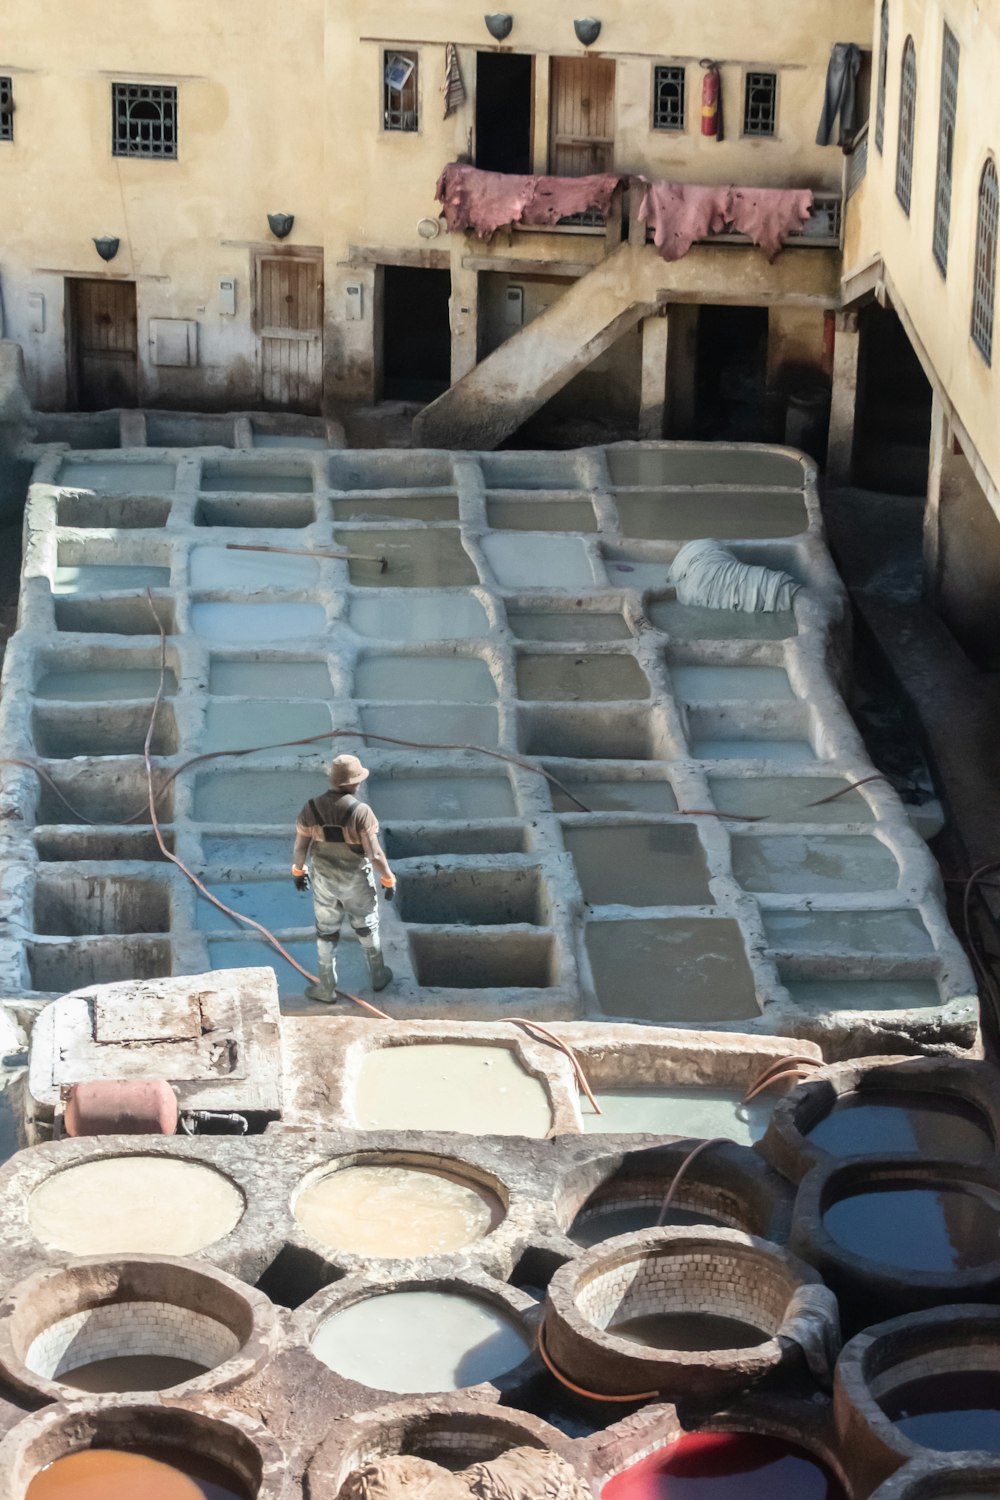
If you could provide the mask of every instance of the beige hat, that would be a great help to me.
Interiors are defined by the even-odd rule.
[[[335,757],[331,764],[329,774],[331,786],[334,790],[342,789],[358,785],[367,779],[370,773],[363,765],[358,757],[348,754],[343,754]]]

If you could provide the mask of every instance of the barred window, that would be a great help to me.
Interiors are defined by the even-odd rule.
[[[112,83],[113,124],[113,155],[146,158],[177,159],[177,90],[175,86],[146,85],[125,83]]]
[[[917,81],[915,51],[912,37],[908,36],[904,45],[901,72],[901,86],[895,191],[898,200],[908,217],[910,213]]]
[[[744,135],[761,136],[773,136],[776,132],[777,74],[773,72],[752,71],[745,74]]]
[[[954,138],[957,106],[959,62],[959,44],[949,28],[945,24],[942,59],[938,148],[933,239],[933,255],[942,275],[946,275],[947,267]]]
[[[14,141],[14,104],[12,82],[11,76],[0,76],[0,141]]]
[[[974,288],[971,331],[973,340],[987,363],[991,364],[996,281],[998,218],[1000,214],[1000,190],[995,163],[990,159],[986,163],[980,180],[974,273]]]
[[[653,129],[680,131],[685,130],[685,109],[686,71],[684,67],[661,65],[654,68]]]
[[[875,142],[879,153],[883,154],[884,140],[884,127],[889,37],[889,17],[888,0],[882,0],[880,30],[880,46],[877,87],[875,134]]]
[[[383,55],[383,126],[386,131],[416,132],[419,126],[418,111],[418,58],[415,52],[387,51]]]

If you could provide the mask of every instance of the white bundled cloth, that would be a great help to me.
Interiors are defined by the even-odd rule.
[[[714,540],[702,539],[688,542],[679,551],[671,567],[668,580],[675,590],[677,601],[684,605],[749,612],[774,612],[788,610],[801,585],[785,572],[739,561],[732,552]]]

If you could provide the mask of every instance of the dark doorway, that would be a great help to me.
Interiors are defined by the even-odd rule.
[[[513,53],[479,52],[477,56],[476,101],[476,166],[481,169],[506,173],[526,174],[532,171],[533,60],[530,56]]]
[[[443,393],[450,385],[451,341],[449,313],[450,274],[447,270],[385,266],[383,286],[383,394],[386,399],[429,401]]]
[[[873,303],[859,311],[859,365],[852,475],[855,483],[866,488],[898,494],[926,495],[928,479],[932,390],[896,313]]]
[[[135,407],[138,401],[137,318],[135,282],[71,278],[66,281],[66,325],[68,392],[70,409],[93,411],[117,407]]]
[[[767,385],[768,315],[767,308],[732,306],[704,305],[699,308],[696,347],[694,428],[697,438],[742,441],[764,441],[770,439]]]

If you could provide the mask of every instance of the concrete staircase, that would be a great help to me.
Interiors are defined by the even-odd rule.
[[[651,246],[624,243],[577,281],[555,303],[476,366],[445,393],[421,411],[413,423],[414,446],[488,450],[499,445],[583,369],[644,318],[656,312],[658,284],[664,280],[664,265]]]

